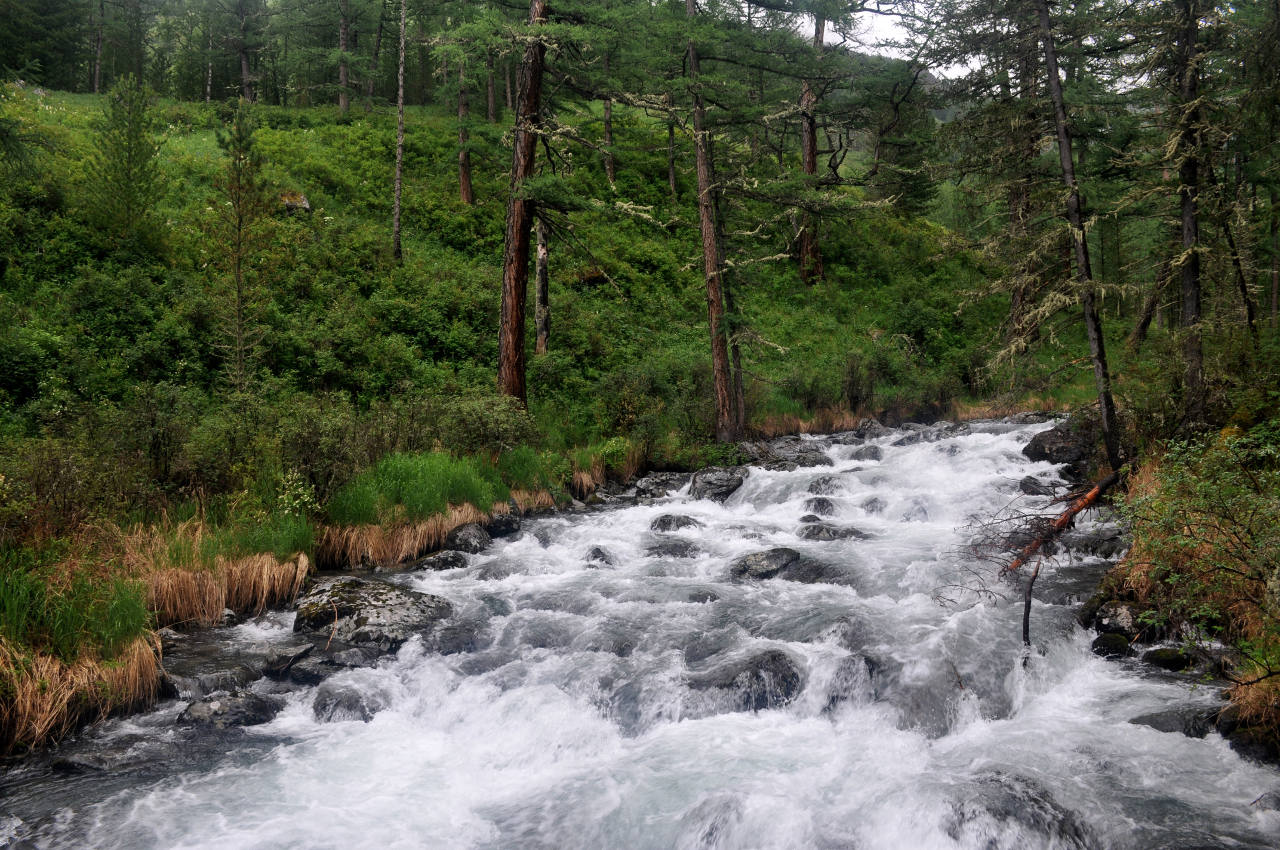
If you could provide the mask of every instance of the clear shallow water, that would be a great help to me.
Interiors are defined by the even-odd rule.
[[[195,737],[172,726],[180,703],[93,732],[94,745],[154,752],[129,770],[65,777],[29,765],[10,773],[0,797],[0,842],[40,848],[865,848],[1273,847],[1280,845],[1280,813],[1259,812],[1250,801],[1280,785],[1280,773],[1239,759],[1216,734],[1200,741],[1130,723],[1132,717],[1178,706],[1213,706],[1217,690],[1094,657],[1068,606],[1037,602],[1032,627],[1037,652],[1025,668],[1020,662],[1020,605],[967,599],[957,609],[934,602],[935,588],[955,580],[970,517],[1022,500],[1015,485],[1027,473],[1052,478],[1053,467],[1028,462],[1018,450],[1040,426],[991,425],[957,436],[895,448],[902,431],[880,439],[883,461],[851,461],[852,445],[827,448],[836,466],[776,473],[754,468],[746,484],[723,505],[679,494],[645,505],[530,521],[519,540],[499,541],[464,570],[399,576],[397,582],[448,598],[477,635],[469,652],[440,656],[415,640],[377,667],[338,675],[387,706],[369,721],[317,722],[312,711],[315,689],[296,690],[274,722],[230,735]],[[741,693],[689,686],[768,651],[783,651],[801,674],[802,688],[789,704],[757,712],[739,710]],[[839,583],[733,582],[728,567],[736,557],[781,545],[821,562]],[[834,524],[856,526],[870,538],[812,543],[796,536],[812,482],[827,475],[837,479]],[[1045,588],[1070,586],[1099,573],[1100,564],[1065,553],[1045,566]],[[228,631],[232,643],[291,642],[288,615]],[[700,549],[694,557],[650,556],[648,548],[667,537],[686,540]],[[703,525],[660,536],[649,529],[665,513],[694,517]],[[614,565],[587,564],[585,554],[596,545],[608,551]]]

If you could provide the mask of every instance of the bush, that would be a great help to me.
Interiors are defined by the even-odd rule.
[[[394,454],[383,459],[339,491],[330,502],[328,512],[332,521],[339,525],[384,524],[400,520],[416,521],[446,512],[450,505],[470,504],[483,511],[489,511],[495,503],[506,500],[510,495],[496,467],[474,457],[456,457],[445,453],[433,452],[425,454]]]
[[[494,456],[535,440],[537,432],[536,425],[523,406],[517,399],[507,396],[478,396],[456,400],[442,411],[440,426],[440,438],[444,445],[461,454],[483,453]]]

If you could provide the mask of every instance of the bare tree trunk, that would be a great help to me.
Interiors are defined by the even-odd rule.
[[[802,86],[800,105],[802,115],[801,126],[802,170],[811,183],[817,177],[817,124],[814,112],[817,104],[817,95],[810,80],[805,80]],[[823,278],[823,265],[817,231],[818,223],[816,217],[809,213],[804,213],[801,218],[801,228],[799,238],[799,263],[801,279],[806,283],[814,283]],[[813,46],[816,53],[821,53],[824,39],[825,20],[819,15],[815,20]]]
[[[1144,303],[1140,313],[1139,319],[1128,339],[1128,346],[1135,355],[1145,340],[1150,326],[1153,320],[1159,317],[1159,308],[1171,274],[1171,262],[1167,260],[1161,264],[1151,291]]]
[[[386,12],[386,0],[383,0],[379,10],[377,23],[368,78],[365,83],[364,92],[366,102],[365,106],[366,112],[371,111],[378,69]]]
[[[700,88],[700,64],[696,45],[692,38],[688,41],[688,71],[693,95],[693,120],[698,190],[698,203],[711,342],[715,411],[715,432],[717,441],[732,442],[738,437],[734,421],[728,348],[724,315],[724,298],[722,290],[722,255],[717,223],[717,192],[715,186],[710,134],[706,127],[706,112]],[[686,14],[691,20],[697,17],[696,0],[686,0]]]
[[[1270,194],[1270,233],[1271,255],[1271,301],[1270,306],[1271,322],[1273,330],[1280,326],[1280,193],[1273,189]]]
[[[205,103],[211,102],[212,94],[213,66],[213,37],[211,21],[207,15],[205,24],[206,28],[206,58],[205,81]]]
[[[615,160],[612,148],[613,144],[613,99],[607,95],[603,99],[603,128],[604,166],[608,182],[612,187],[616,182],[616,169]],[[603,58],[603,70],[607,79],[609,72],[609,58],[607,54]],[[608,80],[605,85],[609,85]]]
[[[348,90],[349,80],[348,58],[347,53],[350,33],[349,4],[345,0],[340,5],[339,57],[338,80],[338,104],[341,113],[345,115],[349,108],[349,94]]]
[[[1199,134],[1200,110],[1195,104],[1199,96],[1198,37],[1199,5],[1197,0],[1178,0],[1179,28],[1177,39],[1177,53],[1180,101],[1183,109],[1178,132],[1178,147],[1181,163],[1179,170],[1179,190],[1182,245],[1181,284],[1185,397],[1184,410],[1185,424],[1193,428],[1204,423],[1206,410],[1201,325],[1200,261],[1198,223],[1199,155]]]
[[[407,0],[400,0],[400,16],[397,75],[397,124],[395,166],[393,192],[392,233],[393,255],[397,262],[402,260],[401,230],[401,202],[405,131],[405,113],[404,106]]]
[[[550,326],[549,280],[549,238],[548,227],[545,220],[540,215],[537,220],[536,229],[537,237],[535,271],[535,326],[536,330],[535,353],[539,355],[548,353]]]
[[[491,51],[487,51],[485,60],[487,76],[486,82],[487,120],[491,123],[496,123],[498,119],[497,108],[494,58]]]
[[[254,102],[254,93],[250,62],[247,46],[242,44],[239,50],[239,56],[241,69],[242,87],[241,96],[248,102]]]
[[[1071,138],[1047,0],[1035,0],[1044,50],[1050,94],[1054,105],[1056,131],[1063,182],[1068,191],[1067,210],[1075,256],[1075,277],[1081,290],[1086,330],[1094,372],[1104,441],[1109,465],[1114,469],[1119,469],[1121,461],[1115,409],[1101,323],[1097,309],[1094,283],[1090,263],[1079,190],[1075,175]]]
[[[678,197],[676,166],[675,121],[669,113],[667,121],[667,178],[671,197],[674,202]],[[671,94],[667,93],[666,100],[669,112],[673,108]]]
[[[92,75],[93,92],[96,94],[100,93],[101,85],[101,70],[104,39],[105,17],[105,0],[99,0],[94,42],[94,57]]]
[[[474,205],[475,201],[472,183],[472,177],[469,147],[469,134],[468,130],[469,112],[464,64],[460,61],[458,73],[458,136],[459,154],[458,152],[460,199],[464,204]]]
[[[525,373],[525,310],[527,287],[530,231],[535,211],[535,202],[523,196],[523,184],[534,172],[541,91],[546,47],[542,41],[536,39],[526,46],[521,64],[518,91],[519,101],[513,133],[513,160],[510,195],[506,217],[499,338],[498,389],[500,393],[518,398],[522,403],[527,400]],[[530,26],[545,24],[547,13],[547,0],[530,0]]]
[[[514,111],[515,89],[513,78],[513,70],[511,61],[504,62],[505,83],[504,88],[506,107],[508,111]]]

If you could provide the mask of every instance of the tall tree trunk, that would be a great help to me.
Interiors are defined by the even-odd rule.
[[[254,100],[254,95],[253,82],[249,54],[247,46],[242,41],[239,51],[239,55],[241,71],[241,82],[242,86],[241,95],[246,101],[252,103]]]
[[[801,117],[801,129],[802,169],[811,184],[817,178],[817,127],[815,111],[817,103],[817,94],[810,80],[804,80],[800,99]],[[823,266],[817,230],[818,222],[815,216],[806,212],[801,217],[801,229],[799,239],[799,267],[802,281],[811,284],[823,278]],[[825,20],[819,15],[815,20],[813,43],[814,51],[820,55],[823,48]]]
[[[603,129],[604,163],[607,180],[612,187],[616,181],[616,168],[613,150],[613,123],[612,119],[613,109],[613,99],[607,95],[603,99]],[[609,58],[607,54],[603,58],[603,70],[607,79],[609,72]],[[606,86],[610,84],[606,79]]]
[[[535,326],[536,332],[535,353],[541,355],[548,353],[550,326],[549,277],[549,230],[545,220],[540,215],[537,220],[536,229],[537,236],[535,270]]]
[[[668,108],[667,129],[667,177],[671,198],[674,202],[678,197],[676,162],[676,144],[675,121],[670,113],[673,108],[671,93],[667,93],[665,100]]]
[[[1200,250],[1198,227],[1199,151],[1201,113],[1196,103],[1199,96],[1198,38],[1199,0],[1178,0],[1179,29],[1176,41],[1181,114],[1179,123],[1177,151],[1180,157],[1179,186],[1181,229],[1183,253],[1180,278],[1181,282],[1185,398],[1184,403],[1185,424],[1192,428],[1204,424],[1206,409],[1201,330]]]
[[[496,123],[498,119],[496,93],[495,68],[492,51],[487,51],[485,60],[487,73],[486,82],[487,120],[491,123]]]
[[[205,24],[206,30],[206,58],[205,79],[204,98],[206,103],[210,103],[212,96],[213,66],[213,36],[211,22],[208,16],[206,16]]]
[[[710,134],[706,127],[706,111],[700,88],[700,64],[695,42],[691,37],[688,42],[688,73],[691,83],[693,102],[693,120],[698,190],[698,203],[711,343],[715,410],[715,432],[717,440],[731,443],[738,437],[733,414],[732,394],[722,286],[723,263],[717,223],[717,191],[715,186]],[[686,0],[686,14],[691,20],[697,17],[696,0]]]
[[[1161,264],[1150,292],[1141,309],[1138,322],[1131,333],[1128,340],[1128,347],[1136,355],[1146,338],[1148,331],[1153,319],[1158,319],[1160,312],[1160,307],[1171,273],[1171,261],[1167,260]]]
[[[513,73],[512,62],[508,61],[504,63],[504,92],[507,111],[514,111],[515,93],[515,86],[513,80]]]
[[[92,91],[96,94],[100,93],[101,85],[101,70],[105,23],[105,0],[99,0],[97,16],[94,32],[94,56],[92,68]]]
[[[1271,294],[1270,305],[1271,323],[1273,330],[1280,326],[1280,192],[1272,188],[1270,196]]]
[[[1047,0],[1035,0],[1044,50],[1049,90],[1054,107],[1055,124],[1063,182],[1068,191],[1067,211],[1074,251],[1076,281],[1081,291],[1085,322],[1098,397],[1104,444],[1111,469],[1120,469],[1121,459],[1115,409],[1100,317],[1097,310],[1095,290],[1084,226],[1082,206],[1072,155],[1072,143]]]
[[[398,263],[402,258],[401,233],[401,202],[405,131],[405,68],[407,0],[400,0],[400,14],[397,73],[397,129],[393,194],[392,229],[393,255]]]
[[[349,80],[348,57],[347,52],[350,33],[349,3],[344,1],[340,4],[339,57],[338,80],[338,104],[341,113],[345,115],[349,108]]]
[[[541,40],[533,40],[526,46],[519,71],[518,104],[513,134],[513,159],[510,194],[506,216],[498,359],[498,391],[523,401],[527,400],[525,373],[525,309],[527,289],[530,231],[535,211],[535,203],[524,195],[524,183],[534,172],[541,92],[546,46]],[[547,0],[530,0],[530,26],[545,24],[547,13]]]
[[[473,205],[475,201],[472,183],[472,175],[469,148],[469,134],[468,130],[469,112],[464,64],[460,61],[458,75],[458,140],[459,150],[458,154],[460,198],[464,204]]]
[[[365,107],[366,112],[371,111],[378,69],[386,12],[386,0],[383,0],[379,10],[368,77],[365,83],[364,94],[366,101]]]

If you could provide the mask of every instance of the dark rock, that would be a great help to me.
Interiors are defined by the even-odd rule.
[[[329,659],[335,666],[347,668],[361,668],[375,666],[381,654],[377,650],[369,647],[353,647],[333,652],[329,655]]]
[[[519,516],[514,513],[494,514],[485,526],[485,530],[491,538],[498,538],[510,536],[519,533],[522,524]]]
[[[871,497],[863,502],[860,507],[869,514],[880,514],[887,506],[887,501],[878,497]]]
[[[731,565],[731,575],[738,578],[763,579],[771,578],[799,562],[801,556],[796,550],[780,547],[761,552],[749,554],[738,559]]]
[[[286,191],[281,193],[280,197],[283,208],[287,214],[308,214],[312,212],[312,207],[307,197],[302,193],[298,191]]]
[[[1028,475],[1019,481],[1019,489],[1023,494],[1035,496],[1046,496],[1051,497],[1055,494],[1053,488],[1041,482],[1033,476]]]
[[[823,497],[809,498],[804,502],[803,509],[812,513],[822,516],[833,516],[837,511],[837,506],[830,499]]]
[[[283,702],[250,692],[239,692],[208,697],[191,703],[177,718],[178,724],[210,726],[219,729],[234,727],[258,725],[268,722],[283,708]]]
[[[845,446],[854,445],[859,445],[865,442],[865,438],[859,435],[855,432],[849,431],[830,435],[829,439],[832,444]]]
[[[822,517],[816,514],[806,514],[801,516],[799,521],[803,524],[814,523],[819,523],[822,521]]]
[[[723,502],[744,483],[749,472],[743,467],[708,467],[694,474],[692,478],[689,493],[691,498],[698,499],[706,498],[715,501]]]
[[[263,674],[269,678],[282,679],[287,677],[290,669],[299,661],[309,655],[314,649],[314,643],[304,643],[278,649],[268,656],[262,665]]]
[[[771,650],[690,678],[690,687],[696,690],[717,690],[732,694],[736,709],[754,711],[780,707],[790,703],[801,690],[803,682],[800,671],[787,653],[779,650]]]
[[[1066,464],[1071,465],[1086,462],[1092,454],[1093,447],[1088,435],[1065,426],[1057,426],[1036,434],[1023,449],[1022,453],[1031,461],[1046,461],[1057,465]]]
[[[851,433],[864,440],[878,438],[892,433],[890,429],[884,426],[879,422],[873,418],[867,418],[862,421]]]
[[[837,476],[825,475],[817,478],[810,482],[807,491],[811,494],[822,496],[827,496],[836,494],[844,490],[843,482]]]
[[[233,610],[229,608],[224,608],[218,623],[224,627],[237,625],[241,620],[239,615]]]
[[[361,691],[349,684],[337,685],[330,682],[320,686],[313,702],[313,714],[316,719],[323,722],[356,721],[369,722],[376,712],[386,707],[385,701],[379,694]]]
[[[1263,811],[1280,811],[1280,790],[1265,793],[1252,801],[1251,806]]]
[[[595,563],[607,565],[612,565],[615,563],[612,555],[605,549],[598,546],[594,546],[589,549],[584,557],[587,563]]]
[[[689,473],[669,472],[656,472],[648,475],[638,480],[635,485],[637,497],[655,498],[667,495],[669,492],[676,491],[682,488],[689,482],[691,477]]]
[[[1048,789],[1026,777],[998,772],[979,779],[963,792],[966,796],[956,803],[952,821],[945,826],[949,836],[967,847],[974,838],[974,846],[1005,846],[982,840],[994,835],[1032,835],[1044,838],[1044,845],[1065,850],[1087,850],[1101,846],[1084,822],[1073,812],[1056,801]]]
[[[1001,421],[1006,423],[1019,425],[1034,424],[1040,424],[1054,419],[1057,414],[1046,411],[1026,411],[1005,416]]]
[[[801,539],[815,541],[831,541],[849,539],[867,539],[869,535],[853,527],[840,527],[822,523],[811,523],[802,526],[796,533]]]
[[[1130,723],[1149,727],[1161,732],[1177,733],[1194,738],[1204,738],[1213,728],[1212,713],[1197,708],[1177,708],[1142,715],[1129,719]]]
[[[937,438],[929,432],[923,431],[912,431],[889,444],[895,447],[909,446],[923,442],[932,442]],[[934,439],[929,439],[932,435]]]
[[[701,550],[697,545],[689,541],[680,539],[670,539],[657,542],[646,548],[646,554],[652,557],[667,558],[690,558],[700,554]]]
[[[794,464],[798,467],[832,466],[833,462],[824,452],[816,440],[793,437],[780,438],[769,443],[768,447],[775,458],[785,463]]]
[[[1146,663],[1169,671],[1176,672],[1183,670],[1193,665],[1195,661],[1193,657],[1179,649],[1168,647],[1162,647],[1149,650],[1142,654],[1141,660]]]
[[[449,550],[422,559],[409,565],[408,569],[415,570],[422,570],[437,571],[466,568],[469,564],[468,556],[464,552]]]
[[[1237,703],[1230,703],[1218,712],[1213,719],[1215,728],[1225,738],[1232,749],[1242,756],[1262,763],[1273,763],[1280,759],[1280,751],[1277,747],[1273,731],[1265,726],[1260,727],[1250,724]]]
[[[1127,657],[1133,653],[1129,641],[1124,635],[1116,633],[1104,633],[1095,638],[1091,645],[1092,652],[1106,658]]]
[[[720,597],[713,591],[695,591],[690,593],[687,598],[690,603],[703,604],[708,604],[718,601]]]
[[[1122,635],[1130,641],[1136,638],[1142,631],[1137,612],[1131,604],[1113,600],[1103,603],[1098,610],[1093,622],[1093,627],[1101,633]]]
[[[857,461],[880,461],[883,457],[883,451],[879,446],[873,445],[861,447],[850,454],[849,459]]]
[[[448,534],[442,547],[444,550],[464,552],[474,554],[481,552],[491,544],[492,540],[489,534],[479,524],[469,523],[456,528]]]
[[[379,581],[350,577],[325,579],[315,583],[298,601],[294,630],[354,645],[375,645],[386,651],[394,650],[413,635],[426,632],[451,615],[452,607],[446,600]]]
[[[1090,530],[1075,530],[1066,532],[1060,536],[1059,541],[1063,547],[1069,550],[1082,553],[1109,560],[1117,558],[1126,552],[1130,545],[1130,540],[1123,530],[1115,527],[1101,526]]]
[[[189,675],[169,674],[164,677],[172,691],[172,695],[184,699],[199,699],[215,693],[233,691],[262,677],[262,672],[256,667],[242,664],[228,668]]]
[[[672,532],[684,528],[693,528],[702,527],[702,523],[692,517],[670,514],[663,514],[654,519],[649,526],[651,530],[657,532]]]

